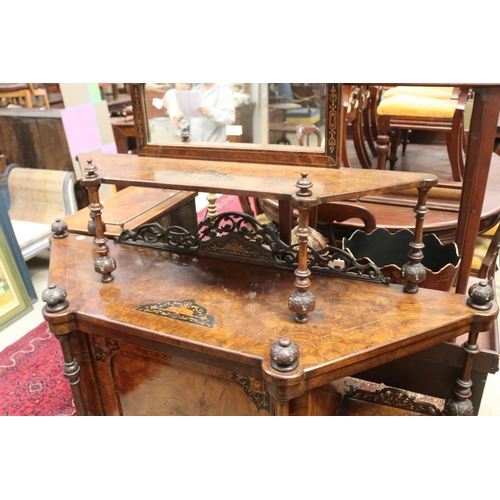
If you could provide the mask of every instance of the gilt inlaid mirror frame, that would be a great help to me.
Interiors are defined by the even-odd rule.
[[[340,147],[341,143],[342,84],[328,83],[325,90],[325,117],[324,148],[302,148],[298,146],[294,148],[284,148],[277,145],[246,144],[224,143],[224,145],[212,143],[174,143],[166,145],[152,144],[150,140],[146,109],[145,90],[145,83],[130,83],[136,136],[137,150],[138,156],[178,158],[202,160],[233,161],[252,163],[283,164],[302,166],[331,167],[336,168],[340,167],[341,155]]]

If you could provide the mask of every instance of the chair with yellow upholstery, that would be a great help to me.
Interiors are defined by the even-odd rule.
[[[14,99],[23,99],[24,103],[27,108],[32,108],[33,104],[32,97],[42,96],[45,108],[49,108],[50,106],[45,85],[46,84],[22,83],[0,83],[0,100],[4,99],[8,102]]]
[[[397,151],[400,141],[401,130],[419,130],[442,131],[446,133],[446,144],[452,172],[453,180],[460,181],[464,170],[464,142],[463,117],[465,107],[469,94],[469,88],[463,87],[456,89],[449,87],[406,87],[402,86],[387,90],[377,109],[378,119],[378,134],[377,138],[378,148],[378,169],[385,169],[388,156],[392,171],[397,160]]]

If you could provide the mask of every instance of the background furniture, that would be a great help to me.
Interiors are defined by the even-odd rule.
[[[49,240],[52,235],[51,226],[56,219],[62,219],[66,216],[77,211],[75,192],[75,177],[73,173],[55,170],[41,169],[32,169],[16,167],[11,170],[8,176],[8,184],[10,201],[9,214],[15,234],[25,260],[32,258],[38,253],[49,248],[50,244]]]
[[[387,158],[387,142],[390,135],[390,149],[389,158],[391,171],[393,169],[397,160],[397,149],[399,145],[401,130],[424,130],[445,131],[447,148],[454,181],[461,181],[464,169],[464,161],[463,157],[464,143],[463,117],[465,106],[470,90],[467,86],[459,87],[455,93],[448,86],[444,89],[432,87],[427,89],[427,95],[423,87],[417,87],[418,91],[414,91],[415,87],[410,87],[407,94],[403,85],[395,89],[388,97],[383,97],[377,108],[378,118],[378,168],[383,169]],[[405,150],[406,142],[403,149],[403,155]]]
[[[351,163],[349,159],[347,145],[348,127],[349,127],[354,145],[355,152],[362,168],[369,169],[373,165],[365,143],[365,128],[364,126],[365,112],[368,108],[369,98],[369,88],[365,85],[345,85],[343,88],[343,124],[342,122],[343,131],[341,135],[342,139],[342,163],[344,167],[351,168]]]
[[[241,125],[242,129],[242,134],[238,136],[234,135],[229,135],[228,138],[229,142],[236,143],[253,143],[253,116],[255,108],[255,103],[249,103],[245,104],[240,104],[235,107],[235,121],[233,125]]]
[[[110,118],[118,154],[119,153],[124,154],[130,153],[135,153],[136,148],[135,129],[134,123],[132,115],[128,116],[112,117]]]
[[[298,124],[295,128],[299,145],[304,146],[306,142],[309,147],[309,139],[310,135],[314,135],[316,138],[316,145],[321,147],[322,143],[322,135],[320,130],[317,126],[313,125],[305,124]]]
[[[304,88],[300,86],[300,91],[301,95],[294,93],[291,83],[277,83],[270,86],[269,105],[269,110],[278,110],[282,112],[280,121],[276,120],[270,113],[269,126],[269,132],[281,132],[281,136],[277,141],[278,144],[290,145],[290,141],[286,138],[286,134],[290,132],[294,132],[294,126],[301,125],[312,125],[317,124],[322,120],[322,116],[320,108],[313,105],[317,103],[317,95],[313,92],[304,92]]]
[[[74,171],[67,139],[61,117],[61,110],[56,108],[42,110],[21,108],[15,109],[0,108],[0,150],[8,159],[8,163],[15,163],[24,167],[69,171]]]
[[[106,209],[104,222],[106,227],[105,234],[109,239],[120,235],[123,230],[134,230],[143,224],[151,222],[158,222],[164,227],[179,226],[193,231],[197,224],[195,201],[196,192],[146,188],[135,186],[130,186],[122,189],[106,199]],[[89,234],[89,211],[87,207],[64,218],[64,222],[68,225],[68,231],[77,234]]]
[[[45,89],[46,84],[28,83],[0,83],[0,100],[4,99],[8,102],[21,99],[24,104],[27,108],[33,108],[33,98],[40,96],[43,98],[44,107],[49,109],[50,105],[48,98],[46,88]]]

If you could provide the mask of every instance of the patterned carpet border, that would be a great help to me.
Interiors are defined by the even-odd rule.
[[[64,363],[59,343],[48,329],[46,322],[44,322],[0,353],[0,415],[5,416],[70,416],[76,413],[69,384],[63,374]]]

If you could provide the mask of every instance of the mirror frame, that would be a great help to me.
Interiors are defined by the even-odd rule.
[[[216,143],[199,144],[187,143],[181,143],[169,145],[157,145],[149,143],[144,83],[130,83],[137,148],[137,154],[140,156],[222,161],[233,161],[249,163],[284,164],[299,166],[310,166],[340,168],[341,135],[344,129],[341,125],[342,115],[342,84],[327,83],[325,102],[325,146],[324,151],[309,149],[305,152],[300,146],[294,148],[272,145],[227,143],[222,147]]]

